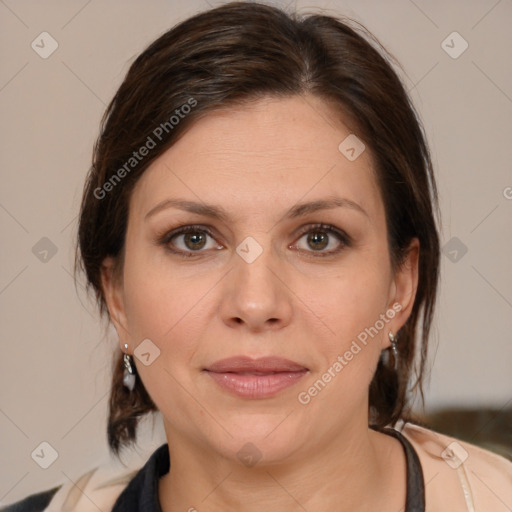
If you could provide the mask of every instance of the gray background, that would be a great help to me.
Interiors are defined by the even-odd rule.
[[[0,505],[75,478],[109,458],[105,430],[111,353],[118,348],[114,330],[101,325],[93,303],[84,295],[82,282],[76,293],[71,275],[80,196],[101,116],[133,59],[146,45],[178,21],[221,2],[191,1],[14,1],[0,0],[1,71],[0,76],[1,150],[0,225],[3,239],[0,275],[1,366],[0,371]],[[450,244],[442,258],[442,287],[432,343],[432,354],[435,364],[426,395],[427,412],[446,405],[507,407],[512,398],[512,288],[511,255],[512,183],[511,160],[512,71],[510,67],[512,7],[511,0],[434,1],[406,0],[386,1],[341,1],[295,2],[302,12],[314,7],[346,15],[364,23],[404,66],[401,74],[425,124],[440,188],[443,219],[442,244]],[[154,431],[146,420],[137,452],[125,461],[137,465],[165,439],[159,418]],[[45,440],[58,452],[58,457],[48,469],[42,469],[30,455]],[[45,30],[59,43],[56,51],[44,60],[30,45]],[[470,45],[464,53],[453,59],[441,44],[454,30]],[[448,38],[452,53],[462,50],[462,39]],[[468,249],[462,257],[461,243]]]

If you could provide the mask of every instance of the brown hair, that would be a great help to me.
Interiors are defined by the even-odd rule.
[[[80,213],[76,266],[85,271],[89,287],[93,288],[102,314],[108,313],[101,284],[101,264],[107,256],[115,257],[118,269],[122,268],[124,244],[131,191],[146,168],[204,115],[217,109],[238,105],[266,96],[285,97],[310,93],[337,107],[343,120],[357,120],[357,135],[371,151],[386,213],[390,256],[394,270],[398,269],[413,236],[420,240],[419,281],[415,302],[410,316],[398,334],[399,367],[397,372],[383,359],[379,363],[369,389],[370,427],[379,428],[408,417],[409,387],[414,369],[417,377],[411,390],[419,389],[423,401],[422,381],[425,371],[428,338],[435,305],[439,268],[439,239],[434,213],[438,213],[437,191],[428,148],[422,126],[403,86],[389,62],[394,60],[362,25],[349,20],[316,14],[304,16],[259,3],[232,2],[187,19],[159,37],[137,57],[104,114],[100,134],[94,147],[92,166],[87,176]],[[123,387],[122,351],[115,352],[108,424],[108,444],[116,456],[122,447],[136,441],[136,428],[141,415],[157,410],[139,377],[132,393]],[[156,144],[143,159],[132,161],[133,153],[150,139]]]

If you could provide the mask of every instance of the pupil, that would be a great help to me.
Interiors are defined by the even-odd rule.
[[[190,240],[193,247],[188,247],[197,249],[202,247],[201,242],[204,242],[204,238],[203,235],[195,233],[196,234],[186,234],[185,237],[185,242],[188,246],[188,243]]]
[[[313,244],[317,244],[319,241],[321,245],[316,247],[318,249],[322,249],[326,247],[327,245],[327,236],[323,233],[318,232],[313,235],[308,236],[308,243],[313,241]]]

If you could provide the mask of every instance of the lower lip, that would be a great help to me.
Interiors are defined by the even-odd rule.
[[[305,375],[309,370],[305,370],[292,372],[281,372],[273,374],[261,375],[245,375],[234,373],[218,373],[207,371],[208,374],[224,389],[239,397],[258,399],[271,397],[280,391],[293,385]]]

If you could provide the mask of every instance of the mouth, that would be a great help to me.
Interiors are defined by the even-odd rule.
[[[259,399],[268,398],[295,384],[310,371],[307,367],[286,359],[273,357],[254,359],[242,356],[217,361],[203,370],[207,373],[221,389],[236,396],[251,399]]]

